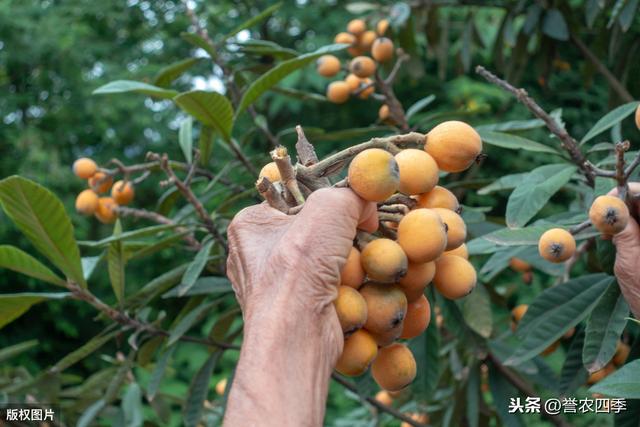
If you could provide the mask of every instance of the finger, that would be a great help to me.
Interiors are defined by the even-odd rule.
[[[629,192],[632,195],[640,195],[640,182],[628,182]],[[640,199],[632,202],[632,206],[631,213],[636,216],[640,215]],[[608,195],[618,196],[618,191],[617,187],[609,191]]]
[[[365,204],[365,208],[361,216],[361,221],[358,225],[358,229],[371,233],[375,232],[378,228],[379,220],[377,212],[377,207],[376,203],[372,202],[368,202]]]
[[[637,263],[640,258],[640,228],[637,222],[631,217],[627,225],[623,231],[615,235],[612,240],[616,248],[616,264],[621,263],[627,265],[631,268],[637,269],[638,267]]]

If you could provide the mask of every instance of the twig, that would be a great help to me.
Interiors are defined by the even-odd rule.
[[[617,183],[618,197],[620,197],[623,201],[626,200],[628,190],[628,186],[626,178],[625,169],[625,158],[624,158],[626,151],[628,151],[630,147],[630,142],[627,140],[620,142],[616,143],[615,147],[616,157],[616,166],[615,175]]]
[[[572,160],[580,169],[587,180],[589,186],[594,187],[594,175],[592,170],[585,165],[586,159],[583,153],[582,153],[576,140],[545,111],[536,103],[534,99],[528,96],[526,90],[520,88],[516,88],[506,81],[501,79],[481,66],[476,66],[476,73],[480,75],[489,82],[511,93],[538,118],[544,121],[547,127],[561,142],[562,147],[568,152]]]
[[[492,353],[488,353],[487,358],[492,364],[513,386],[526,395],[532,397],[539,397],[532,388],[518,376],[500,362]],[[541,411],[544,417],[556,426],[563,427],[567,427],[571,425],[559,415],[551,414],[544,408],[544,405],[541,405]]]
[[[378,212],[396,213],[399,214],[406,215],[410,210],[410,209],[407,205],[400,203],[396,204],[389,204],[378,206]]]
[[[614,178],[617,176],[616,175],[615,171],[606,170],[598,167],[589,161],[585,161],[585,167],[587,167],[592,172],[594,176],[601,177],[610,178]]]
[[[391,222],[398,223],[403,219],[404,215],[399,213],[382,212],[378,212],[378,217],[379,221],[387,221]]]
[[[297,205],[300,205],[304,203],[305,199],[298,185],[296,177],[296,171],[291,163],[291,159],[285,146],[278,146],[270,153],[273,160],[278,168],[282,181],[293,197]]]
[[[605,78],[613,89],[624,102],[631,102],[634,100],[632,96],[615,76],[581,40],[572,34],[571,36],[571,40],[581,52],[585,58],[589,60],[595,67]]]
[[[197,149],[195,149],[193,155],[192,161],[186,178],[185,178],[184,182],[186,186],[190,186],[197,167],[197,164],[200,158],[200,151]]]
[[[389,108],[389,115],[392,121],[394,121],[399,126],[401,130],[405,131],[409,130],[409,127],[405,112],[401,104],[394,93],[392,85],[403,63],[407,61],[410,57],[401,49],[397,49],[397,59],[392,70],[389,74],[386,79],[383,79],[377,70],[375,74],[375,80],[380,89],[384,97],[384,101]]]
[[[573,267],[582,256],[586,252],[592,247],[595,242],[595,238],[590,238],[582,243],[578,246],[575,252],[569,260],[565,263],[564,268],[564,272],[562,280],[562,284],[563,283],[569,280],[571,271]]]
[[[640,151],[638,151],[638,153],[634,159],[627,167],[624,172],[625,180],[629,180],[631,176],[634,171],[640,164]]]
[[[269,180],[266,176],[262,176],[255,185],[258,191],[265,199],[271,207],[276,209],[284,213],[289,213],[289,206],[285,201],[281,194]]]
[[[318,162],[318,157],[315,151],[314,147],[308,140],[301,125],[296,125],[297,141],[295,145],[296,150],[298,159],[298,162],[304,166],[310,166]]]
[[[426,425],[418,422],[406,415],[389,406],[386,405],[374,398],[360,395],[357,388],[347,380],[336,373],[332,373],[332,379],[338,383],[378,409],[391,415],[396,418],[405,422],[415,427],[426,427]]]
[[[269,128],[267,123],[262,124],[257,121],[258,117],[258,113],[253,105],[250,105],[247,110],[253,118],[254,122],[271,143],[275,147],[279,145],[278,138],[273,134]]]
[[[120,206],[116,206],[115,210],[118,216],[131,216],[135,218],[147,219],[160,224],[174,225],[176,224],[173,220],[158,213],[142,209]],[[192,248],[196,250],[200,248],[200,243],[194,238],[192,234],[186,234],[183,238]],[[176,232],[180,233],[189,231],[186,227],[176,227]]]
[[[569,229],[569,232],[573,235],[575,235],[588,228],[592,225],[591,220],[587,220]]]
[[[410,209],[415,207],[417,205],[417,201],[410,197],[400,193],[398,193],[393,195],[386,200],[378,204],[378,206],[391,205],[402,204],[406,206]]]

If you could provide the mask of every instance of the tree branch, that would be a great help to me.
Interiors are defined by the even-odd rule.
[[[528,96],[526,90],[520,88],[516,88],[506,81],[501,79],[481,66],[476,66],[476,73],[480,75],[489,82],[514,95],[520,103],[521,103],[538,118],[544,121],[547,127],[561,142],[562,147],[567,151],[573,161],[579,168],[587,179],[589,186],[594,187],[594,175],[592,170],[585,165],[586,159],[583,153],[582,153],[576,140],[545,111],[538,105],[534,99]]]
[[[130,216],[135,218],[146,219],[161,224],[176,225],[175,221],[158,213],[142,209],[133,208],[122,206],[118,206],[114,209],[119,216]],[[192,234],[186,234],[183,238],[194,250],[198,250],[201,246],[199,242],[194,238]],[[189,231],[186,227],[177,226],[175,230],[180,233]]]

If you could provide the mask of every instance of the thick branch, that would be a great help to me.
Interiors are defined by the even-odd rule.
[[[606,79],[611,87],[624,102],[632,102],[634,99],[618,79],[613,74],[584,43],[573,34],[571,36],[571,40],[581,52],[585,58],[589,60],[595,67]]]
[[[520,88],[516,88],[506,81],[501,79],[481,66],[476,66],[476,72],[491,83],[514,95],[519,101],[537,117],[545,122],[546,127],[561,141],[562,147],[568,152],[572,160],[580,169],[586,178],[589,185],[594,187],[594,175],[591,169],[585,165],[586,159],[580,149],[577,141],[545,111],[538,105],[534,99],[528,96],[526,90]]]
[[[426,425],[420,423],[414,420],[408,416],[396,410],[396,409],[386,405],[376,399],[371,397],[361,396],[358,392],[357,387],[352,384],[347,380],[341,376],[335,373],[333,373],[331,378],[352,392],[368,402],[378,409],[391,415],[396,418],[405,422],[415,427],[426,427]]]

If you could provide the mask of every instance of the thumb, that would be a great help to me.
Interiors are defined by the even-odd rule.
[[[638,262],[640,259],[640,228],[637,222],[631,216],[626,227],[622,232],[615,235],[612,240],[616,248],[616,255],[615,270],[616,274],[620,280],[624,280],[629,277],[633,277],[637,276],[640,269]]]

